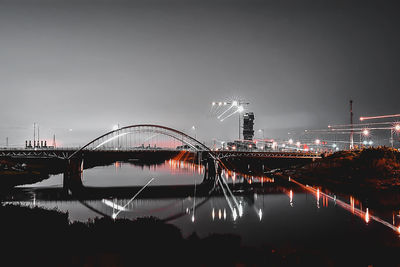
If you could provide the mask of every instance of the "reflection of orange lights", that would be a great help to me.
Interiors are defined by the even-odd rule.
[[[291,189],[289,193],[290,202],[294,201],[293,200],[293,192]]]
[[[121,168],[121,162],[116,161],[114,165],[115,165],[115,168],[117,172],[118,168]]]
[[[354,199],[351,195],[350,197],[350,201],[351,211],[354,215],[354,207],[355,209],[354,203]]]
[[[360,208],[360,209],[354,207],[354,213],[357,217],[358,216],[367,222],[369,222],[371,219],[399,233],[400,233],[400,226],[396,226],[392,224],[387,222],[376,216],[372,215],[371,216],[367,207],[366,212],[362,211],[362,203],[358,201],[353,198],[354,199],[354,203],[356,206],[359,202]],[[333,197],[322,192],[321,193],[322,195],[335,202],[335,204],[351,212],[353,209],[351,205],[334,197]],[[305,185],[297,181],[292,178],[291,181],[292,182],[298,185],[304,189],[310,192],[317,194],[317,189],[314,188],[307,185]]]
[[[255,182],[264,183],[273,183],[274,181],[274,179],[269,177],[261,176],[257,176],[245,174],[237,173],[228,169],[225,169],[223,172],[224,176],[225,175],[228,180],[230,179],[234,182],[238,178],[242,178],[247,180],[249,184],[251,184]]]
[[[192,173],[196,173],[200,174],[204,172],[204,169],[202,165],[196,164],[192,162],[190,162],[194,160],[194,154],[190,152],[186,151],[180,151],[178,155],[172,159],[168,160],[168,165],[169,163],[170,170],[172,170],[174,174],[179,173],[189,174]]]

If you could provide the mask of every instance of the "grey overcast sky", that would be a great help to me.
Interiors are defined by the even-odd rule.
[[[0,147],[9,138],[10,144],[23,145],[25,139],[32,139],[34,122],[39,123],[42,137],[51,139],[54,132],[64,145],[80,145],[109,130],[115,124],[157,123],[188,132],[195,124],[199,140],[209,142],[213,139],[233,139],[237,137],[238,122],[236,116],[220,123],[210,110],[211,101],[239,97],[251,103],[246,108],[255,113],[255,129],[265,128],[265,136],[277,138],[294,129],[316,129],[325,127],[330,123],[348,123],[348,101],[353,98],[355,116],[392,114],[399,113],[400,56],[400,11],[393,1],[315,0],[272,1],[236,0],[227,1],[197,0],[110,0],[106,1],[86,0],[14,0],[6,1],[0,0],[0,82],[1,94],[0,117]]]

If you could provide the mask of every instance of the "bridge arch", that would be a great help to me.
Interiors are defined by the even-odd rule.
[[[72,159],[77,156],[81,154],[86,150],[95,150],[108,143],[118,138],[122,137],[126,135],[137,133],[155,133],[153,134],[168,136],[187,145],[187,146],[196,151],[203,152],[207,152],[213,159],[217,159],[217,158],[213,151],[204,144],[189,135],[184,133],[181,131],[168,127],[159,125],[151,124],[136,124],[122,127],[118,129],[110,131],[94,139],[83,146],[71,154],[68,158],[68,160]]]

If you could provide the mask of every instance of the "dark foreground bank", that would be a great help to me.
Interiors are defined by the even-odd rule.
[[[284,246],[277,247],[265,240],[265,245],[258,247],[242,246],[240,236],[228,234],[211,234],[207,237],[200,238],[194,233],[185,239],[178,228],[154,218],[143,218],[132,221],[128,220],[114,220],[107,218],[97,219],[87,223],[69,223],[68,214],[52,210],[5,205],[0,207],[2,246],[2,254],[0,259],[2,266],[158,266],[162,265],[173,266],[369,266],[400,266],[398,258],[400,251],[398,239],[396,235],[374,237],[374,242],[369,242],[373,229],[368,233],[347,239],[348,233],[334,233],[338,237],[336,241],[326,240],[301,244],[295,244],[288,240]],[[337,240],[343,241],[338,244]]]

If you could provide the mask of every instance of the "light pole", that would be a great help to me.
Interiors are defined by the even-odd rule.
[[[197,139],[196,131],[196,127],[194,126],[192,126],[192,130],[194,131],[194,138]]]
[[[391,147],[395,146],[394,145],[394,143],[393,134],[394,132],[399,133],[400,131],[400,124],[398,124],[394,125],[390,130],[391,130],[391,139],[390,137]]]
[[[321,143],[320,139],[316,139],[315,141],[316,147],[316,151],[318,151],[320,143]]]
[[[371,132],[367,129],[363,129],[361,133],[360,131],[360,142],[359,144],[360,148],[362,143],[361,142],[361,135],[365,136],[363,137],[368,137],[370,133]]]

